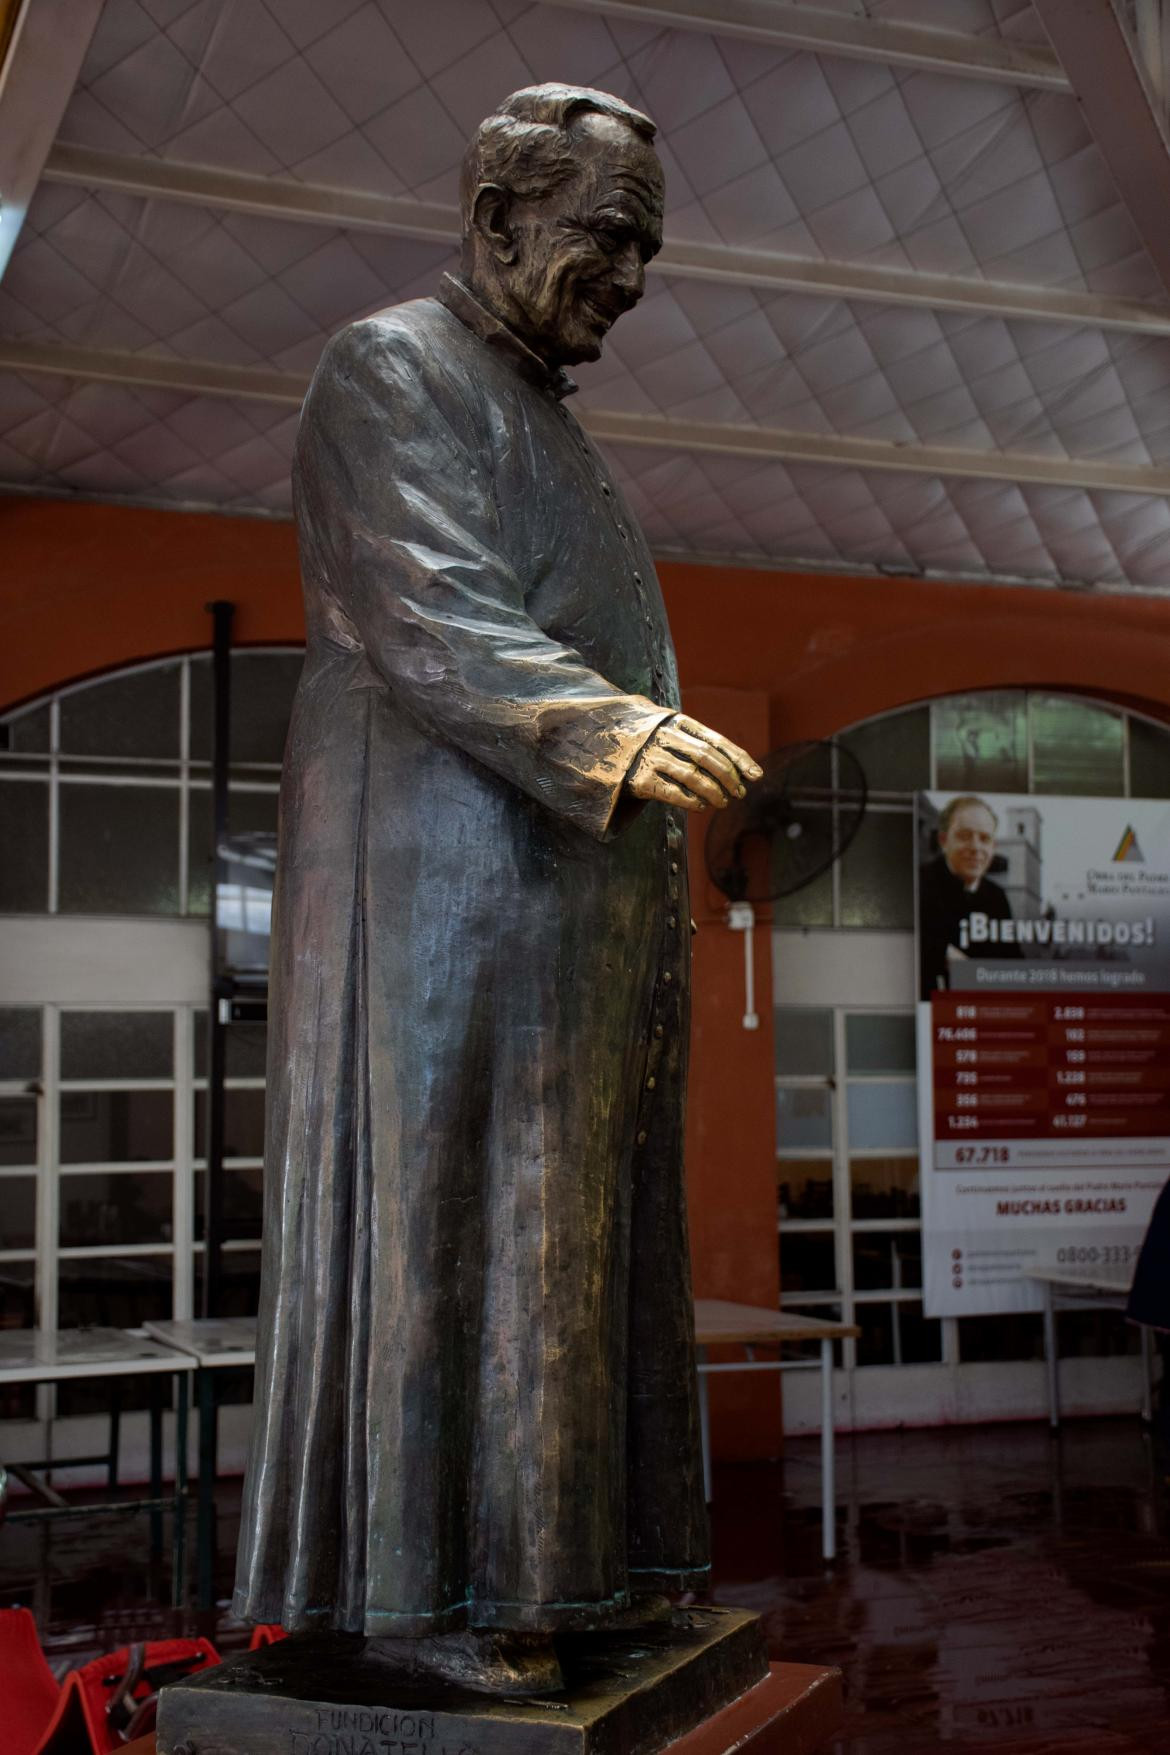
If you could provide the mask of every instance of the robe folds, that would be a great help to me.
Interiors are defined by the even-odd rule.
[[[235,1611],[286,1626],[417,1637],[470,1626],[550,1630],[599,1623],[638,1589],[691,1588],[707,1575],[682,1153],[690,945],[682,814],[632,800],[622,785],[643,744],[679,704],[675,657],[650,553],[599,455],[562,401],[570,382],[547,368],[452,279],[438,295],[390,309],[347,328],[326,347],[303,412],[293,474],[307,619],[307,657],[292,716],[283,776],[271,970],[263,1263],[253,1442],[245,1485]]]

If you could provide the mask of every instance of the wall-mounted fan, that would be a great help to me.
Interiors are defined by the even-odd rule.
[[[780,747],[763,760],[763,777],[748,788],[747,796],[712,816],[705,843],[706,866],[711,880],[728,899],[728,926],[744,933],[745,973],[744,1029],[759,1027],[754,1004],[753,938],[756,906],[797,892],[828,870],[854,839],[865,812],[867,796],[866,776],[857,758],[843,745],[811,740]]]

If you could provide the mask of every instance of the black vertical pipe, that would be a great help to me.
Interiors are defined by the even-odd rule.
[[[223,1169],[225,1124],[226,1024],[224,1017],[232,991],[231,975],[223,968],[217,913],[218,898],[227,874],[222,848],[228,829],[230,754],[230,657],[234,604],[217,600],[207,606],[213,618],[213,715],[211,800],[212,876],[207,1107],[207,1163],[205,1187],[204,1271],[201,1313],[204,1318],[219,1315],[222,1274],[223,1214]]]

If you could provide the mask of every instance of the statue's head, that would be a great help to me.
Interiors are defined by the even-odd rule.
[[[645,265],[662,244],[663,174],[652,144],[655,124],[618,98],[587,88],[549,84],[517,90],[480,125],[467,150],[462,170],[463,272],[474,290],[551,366],[597,359],[607,330],[643,293]]]

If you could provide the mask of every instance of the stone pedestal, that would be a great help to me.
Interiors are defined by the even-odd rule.
[[[556,1641],[567,1688],[560,1695],[522,1700],[492,1697],[401,1674],[349,1635],[303,1635],[233,1660],[162,1690],[157,1733],[158,1755],[657,1755],[745,1696],[769,1688],[769,1675],[759,1620],[748,1612],[714,1608],[674,1610],[670,1621],[634,1630],[568,1635]],[[704,1746],[696,1755],[715,1755]]]

